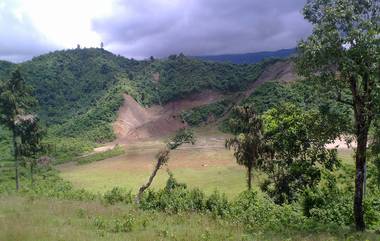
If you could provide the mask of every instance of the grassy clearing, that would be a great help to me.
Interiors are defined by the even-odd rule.
[[[245,172],[243,167],[237,165],[233,160],[232,155],[229,151],[222,149],[184,149],[173,152],[168,167],[174,174],[178,181],[187,183],[189,187],[197,187],[209,194],[216,190],[224,192],[230,197],[235,196],[245,189]],[[136,192],[139,186],[145,182],[149,176],[154,164],[154,156],[157,150],[151,150],[143,152],[136,150],[128,150],[126,154],[121,156],[80,166],[73,164],[68,164],[60,167],[62,177],[71,182],[77,187],[83,188],[95,192],[103,192],[117,186],[123,187]],[[159,172],[152,186],[154,189],[163,188],[168,177],[166,170],[162,168]]]
[[[320,240],[326,241],[331,240],[379,240],[379,236],[369,232],[361,234],[353,233],[349,230],[331,230],[331,232],[311,233],[294,232],[289,230],[284,230],[282,234],[278,234],[256,230],[248,232],[241,227],[221,220],[212,218],[208,215],[202,215],[190,213],[183,213],[172,215],[159,212],[143,211],[127,205],[106,206],[98,202],[63,201],[48,199],[34,199],[29,197],[11,196],[0,196],[0,240],[14,241],[19,240],[27,241],[44,240],[86,241],[109,240],[214,240],[305,240],[315,241]],[[126,225],[118,225],[122,220],[126,220]]]
[[[185,146],[181,149],[173,152],[168,166],[175,176],[178,181],[185,183],[191,188],[199,188],[207,194],[210,194],[217,190],[224,193],[230,198],[236,197],[236,195],[246,189],[245,179],[246,173],[244,168],[236,164],[232,151],[229,151],[223,148],[225,136],[219,136],[215,130],[205,129],[203,135],[199,137],[197,145],[193,146]],[[102,193],[113,188],[113,187],[118,186],[137,192],[138,187],[146,181],[152,171],[154,163],[154,157],[157,151],[163,144],[159,142],[143,142],[127,146],[125,154],[105,160],[78,166],[72,163],[60,166],[61,176],[65,179],[73,183],[75,187],[84,188],[89,191]],[[161,169],[158,174],[152,185],[153,189],[163,188],[168,177],[165,169]],[[352,151],[348,150],[343,150],[338,154],[344,163],[352,163]],[[254,173],[254,185],[258,186],[263,175],[259,173]]]

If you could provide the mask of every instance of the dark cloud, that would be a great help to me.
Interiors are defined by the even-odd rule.
[[[269,50],[294,47],[299,39],[308,35],[312,27],[302,18],[301,11],[306,0],[192,0],[118,0],[113,16],[93,21],[93,29],[100,34],[109,50],[133,57],[146,57],[151,55],[160,57],[175,53],[183,52],[188,55],[193,55],[247,52]]]
[[[17,1],[7,0],[2,0],[0,8],[0,59],[15,62],[19,62],[30,58],[34,56],[56,48],[56,47],[47,41],[42,34],[37,31],[32,24],[32,22],[27,15],[17,11]]]

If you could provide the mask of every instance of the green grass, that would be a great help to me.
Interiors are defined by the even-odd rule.
[[[233,198],[246,189],[246,170],[241,166],[237,165],[231,151],[220,148],[215,149],[211,148],[178,150],[173,152],[169,161],[169,167],[178,181],[185,183],[191,188],[199,188],[207,194],[211,194],[216,190],[226,194],[228,198]],[[141,145],[132,147],[127,150],[126,154],[105,160],[79,166],[72,163],[59,167],[63,178],[73,183],[76,188],[83,188],[92,192],[98,192],[102,193],[116,186],[122,187],[135,193],[142,184],[146,182],[153,168],[156,150],[143,149],[147,147]],[[158,173],[152,185],[153,189],[164,188],[168,176],[165,166]],[[347,164],[352,163],[352,156],[350,151],[341,151],[338,156]],[[263,178],[263,174],[259,173],[254,173],[254,185],[257,189],[260,183]]]
[[[102,193],[116,186],[123,187],[136,193],[139,187],[146,182],[150,174],[151,170],[125,170],[124,168],[118,169],[116,163],[115,169],[97,168],[108,164],[105,162],[110,162],[108,168],[113,165],[112,160],[82,166],[78,166],[70,170],[63,170],[61,176],[65,179],[73,183],[75,187],[84,188],[89,191]],[[237,166],[221,166],[205,167],[204,169],[184,168],[176,168],[171,170],[178,181],[185,183],[192,188],[199,188],[207,194],[210,194],[217,190],[224,193],[229,197],[234,197],[246,189],[244,168]],[[165,168],[159,171],[152,185],[153,189],[164,188],[168,175]]]
[[[310,233],[288,230],[284,230],[280,233],[263,232],[259,230],[248,231],[237,225],[218,219],[211,218],[211,216],[192,213],[168,214],[160,212],[144,211],[135,208],[129,205],[123,205],[107,206],[97,201],[82,202],[76,201],[67,201],[16,196],[0,196],[0,240],[12,241],[61,240],[70,241],[131,240],[211,240],[286,240],[326,241],[331,240],[379,240],[379,235],[367,232],[363,233],[354,233],[348,229],[340,230],[323,231],[316,233]],[[119,229],[117,224],[123,220],[127,220],[127,229],[123,231]]]

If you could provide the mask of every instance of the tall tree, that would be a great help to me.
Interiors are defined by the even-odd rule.
[[[4,81],[0,83],[0,123],[8,127],[12,132],[13,153],[15,161],[15,172],[16,190],[20,189],[19,188],[19,172],[20,150],[18,142],[18,135],[16,125],[17,118],[24,115],[27,115],[31,108],[35,105],[36,101],[32,95],[32,91],[30,87],[26,85],[24,80],[21,75],[20,71],[18,69],[13,72],[11,77],[8,81]]]
[[[234,117],[230,119],[229,126],[231,130],[235,135],[234,137],[227,139],[225,143],[225,147],[229,149],[234,148],[234,155],[238,164],[247,167],[247,186],[250,191],[252,187],[253,171],[254,167],[258,164],[259,159],[263,153],[265,148],[263,134],[262,136],[263,125],[262,121],[251,106],[239,106],[234,109],[233,112]]]
[[[354,215],[357,230],[365,230],[363,203],[363,193],[365,178],[368,133],[375,115],[376,105],[380,104],[378,98],[380,91],[379,87],[380,65],[380,1],[376,0],[309,0],[304,8],[304,16],[313,26],[313,32],[307,39],[300,42],[298,46],[299,51],[298,68],[300,74],[325,86],[336,91],[336,100],[351,106],[354,113],[354,127],[357,144],[356,155],[355,194],[354,199]],[[347,99],[341,94],[349,89],[350,94]]]
[[[331,143],[340,133],[333,128],[325,126],[329,117],[323,115],[317,110],[310,110],[306,111],[292,104],[284,104],[269,110],[263,115],[264,128],[266,145],[270,147],[269,151],[260,167],[269,177],[260,187],[271,196],[277,204],[281,204],[291,202],[296,200],[299,194],[309,187],[315,187],[321,179],[321,174],[323,170],[333,170],[338,163],[337,156],[337,151],[334,149],[330,150],[326,148],[326,144]]]
[[[165,148],[159,151],[156,156],[156,164],[153,171],[148,180],[147,183],[141,186],[135,200],[137,204],[139,204],[143,195],[144,191],[148,188],[149,188],[152,183],[154,178],[161,167],[167,164],[169,159],[169,155],[171,151],[176,149],[180,146],[186,143],[188,143],[195,144],[195,140],[194,133],[189,130],[183,129],[179,131],[178,131],[174,137],[170,139]]]
[[[39,124],[39,119],[35,116],[30,114],[28,115],[20,115],[16,117],[15,126],[16,131],[16,135],[20,137],[20,142],[18,146],[20,156],[26,159],[26,162],[29,163],[31,183],[33,184],[34,180],[33,176],[35,167],[37,163],[38,154],[40,154],[44,148],[41,142],[43,134],[43,130],[41,128]]]

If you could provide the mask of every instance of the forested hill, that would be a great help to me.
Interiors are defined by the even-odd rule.
[[[138,61],[115,55],[105,50],[97,48],[88,48],[86,49],[78,49],[58,51],[36,57],[31,60],[17,65],[6,62],[0,62],[0,79],[8,79],[10,71],[18,65],[24,78],[33,88],[40,105],[38,112],[44,121],[50,124],[62,124],[73,118],[85,115],[90,111],[94,112],[94,108],[99,110],[99,102],[102,102],[103,112],[97,114],[100,119],[105,115],[109,115],[119,107],[122,102],[121,92],[126,92],[134,97],[139,102],[144,105],[159,103],[163,104],[169,101],[186,97],[187,95],[207,89],[213,89],[222,92],[233,92],[243,90],[260,75],[265,65],[271,62],[263,62],[253,65],[237,65],[226,63],[218,63],[208,62],[186,57],[182,55],[173,55],[165,60],[157,60],[153,59]],[[114,103],[113,106],[103,107],[107,103]]]
[[[237,64],[254,64],[269,58],[287,58],[296,54],[296,49],[294,48],[290,48],[292,49],[285,49],[274,51],[268,51],[252,53],[236,54],[213,55],[203,56],[196,56],[195,58],[202,60],[220,62],[227,62]]]
[[[10,62],[0,60],[0,76],[3,77],[7,77],[7,79],[10,75],[10,73],[12,69],[12,68],[16,65]]]

